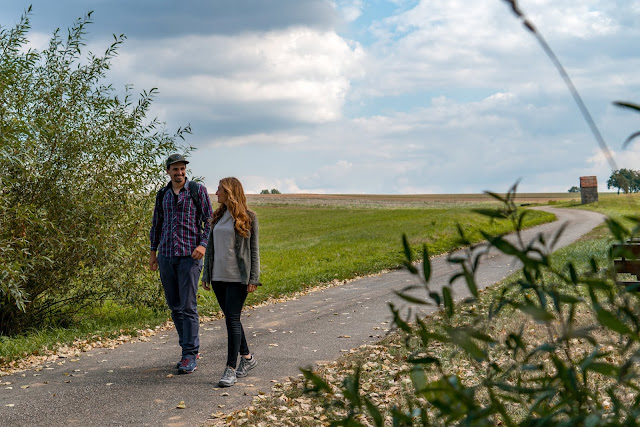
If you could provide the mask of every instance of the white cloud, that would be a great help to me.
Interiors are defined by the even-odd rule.
[[[351,22],[357,20],[362,14],[363,9],[364,5],[362,0],[339,0],[334,3],[334,7],[339,11],[347,22]]]
[[[256,114],[309,123],[323,123],[339,119],[352,79],[362,76],[361,62],[364,55],[362,48],[356,43],[348,42],[335,33],[298,27],[263,33],[249,33],[233,36],[210,35],[206,36],[188,36],[158,41],[130,41],[117,60],[115,70],[122,75],[133,76],[136,87],[162,87],[163,97],[169,97],[174,101],[202,105],[202,111],[220,110],[223,114],[230,105],[237,105]]]
[[[291,194],[313,193],[320,194],[326,193],[325,191],[316,188],[312,189],[304,189],[300,188],[295,179],[291,178],[276,179],[258,176],[246,176],[242,178],[244,191],[248,194],[259,194],[262,190],[267,189],[267,190],[276,189],[282,193]]]
[[[304,135],[297,135],[281,133],[268,134],[266,133],[260,133],[258,134],[240,135],[240,136],[221,138],[211,140],[209,144],[214,147],[219,146],[224,146],[235,147],[245,145],[252,145],[256,144],[267,145],[289,145],[299,143],[306,141],[308,137]]]

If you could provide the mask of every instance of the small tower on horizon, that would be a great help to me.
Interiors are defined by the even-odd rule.
[[[580,178],[581,203],[584,204],[596,202],[598,201],[597,180],[597,176],[584,176]]]

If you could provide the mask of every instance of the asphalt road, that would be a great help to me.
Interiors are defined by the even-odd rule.
[[[112,349],[96,349],[83,353],[77,358],[62,358],[30,370],[0,378],[0,426],[62,426],[85,425],[100,426],[141,425],[192,426],[203,425],[212,412],[226,412],[249,406],[254,396],[260,393],[269,393],[274,382],[297,376],[301,366],[309,366],[336,359],[348,349],[379,340],[390,327],[391,316],[387,303],[392,302],[406,310],[428,314],[432,308],[410,307],[392,293],[417,282],[417,278],[402,269],[375,276],[363,278],[343,285],[311,293],[297,299],[247,310],[243,315],[243,322],[251,350],[259,362],[258,367],[231,388],[220,389],[215,385],[223,371],[226,358],[226,334],[223,319],[201,324],[201,356],[197,371],[189,375],[176,375],[175,365],[180,355],[175,330],[155,334],[147,341],[129,342]],[[554,234],[563,223],[567,226],[555,249],[571,243],[603,221],[604,217],[594,212],[543,207],[558,216],[558,221],[525,231],[526,242],[541,232],[548,237]],[[506,277],[520,267],[500,254],[489,252],[477,275],[479,287],[486,287]],[[433,259],[431,286],[436,288],[448,283],[452,270],[444,255]],[[456,298],[464,297],[465,286],[453,284]],[[183,410],[176,407],[182,400],[186,406]]]

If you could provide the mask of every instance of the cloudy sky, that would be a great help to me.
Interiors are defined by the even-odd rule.
[[[283,192],[400,194],[411,193],[478,193],[486,190],[504,192],[519,178],[521,192],[565,192],[585,175],[596,175],[602,192],[612,171],[561,78],[532,35],[525,31],[504,0],[56,0],[0,0],[0,25],[12,27],[29,4],[33,4],[31,41],[42,48],[55,28],[65,29],[91,9],[94,13],[87,40],[90,51],[103,52],[116,33],[128,36],[108,78],[119,85],[132,84],[136,92],[159,88],[152,114],[165,122],[170,132],[189,123],[194,131],[187,142],[197,148],[190,165],[194,174],[203,177],[211,190],[223,176],[237,176],[250,193],[273,187]],[[519,5],[544,36],[567,69],[613,153],[618,166],[640,170],[640,140],[623,151],[622,141],[640,128],[640,115],[611,105],[616,100],[640,102],[640,0],[521,0]]]

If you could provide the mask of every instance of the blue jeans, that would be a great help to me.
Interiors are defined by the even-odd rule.
[[[228,341],[228,348],[227,365],[235,369],[237,364],[238,352],[241,356],[250,354],[248,346],[240,319],[243,306],[248,294],[247,285],[237,283],[213,281],[211,285],[220,306],[225,316]]]
[[[171,311],[171,315],[179,337],[179,344],[182,349],[182,357],[195,357],[199,351],[199,318],[197,308],[197,299],[198,283],[203,264],[203,260],[195,260],[189,256],[177,257],[166,257],[158,254],[158,266],[167,304]]]

